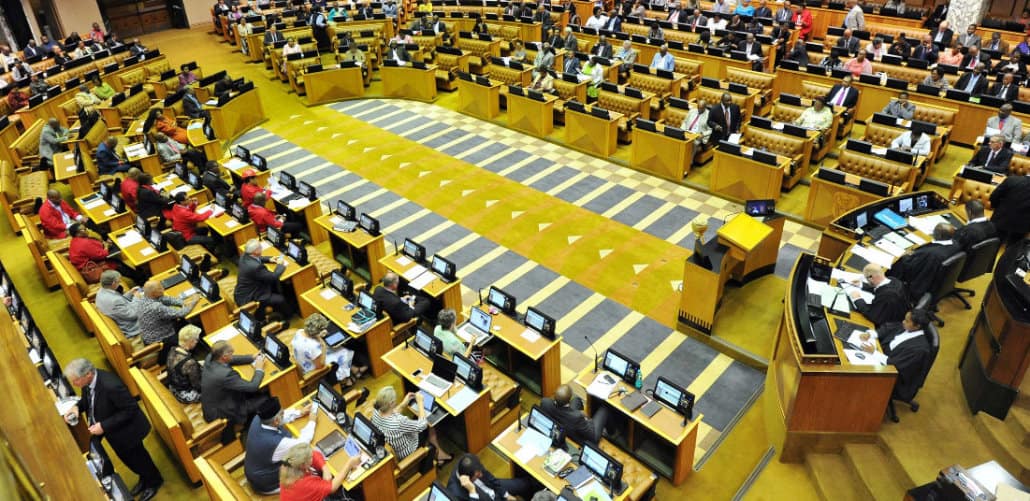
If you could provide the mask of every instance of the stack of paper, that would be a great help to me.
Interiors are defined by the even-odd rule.
[[[882,237],[894,245],[902,249],[907,249],[915,244],[915,242],[896,232],[890,232],[886,234]]]
[[[187,130],[192,130],[201,128],[203,125],[203,123],[198,121],[199,122],[193,122],[189,124],[188,123]]]
[[[838,283],[866,283],[865,276],[861,273],[848,272],[840,269],[834,268],[831,272],[831,278],[837,280]]]
[[[208,342],[212,344],[218,341],[227,341],[239,335],[239,331],[235,329],[231,329],[227,328],[216,334],[210,337]]]
[[[426,267],[419,265],[415,265],[402,273],[403,278],[404,278],[410,282],[427,271]]]
[[[396,258],[396,263],[400,266],[407,266],[412,263],[411,259],[404,255],[401,255]]]
[[[593,382],[587,387],[588,395],[589,394],[602,399],[607,399],[618,385],[618,380],[603,372],[601,372],[595,377]],[[606,381],[606,376],[611,379],[611,382]]]
[[[734,133],[736,134],[731,134],[727,139],[727,141],[733,144],[739,144],[742,134],[738,133]]]
[[[870,151],[871,151],[872,154],[883,156],[881,155],[886,155],[887,149],[886,147],[872,147]]]
[[[84,208],[91,209],[103,205],[107,203],[104,199],[98,196],[98,197],[88,202],[83,204]]]
[[[416,290],[422,290],[426,286],[430,284],[435,279],[435,275],[431,273],[423,273],[413,280],[409,281],[409,286]]]
[[[888,253],[875,249],[861,245],[856,245],[853,249],[853,253],[864,259],[868,262],[877,264],[885,268],[890,268],[893,263],[893,257]]]
[[[477,392],[465,386],[454,395],[446,401],[448,406],[453,409],[456,415],[464,411],[468,406],[472,404],[479,395]]]
[[[522,434],[516,442],[523,448],[528,449],[533,452],[533,456],[540,456],[549,451],[552,442],[550,438],[531,427],[524,427]]]
[[[224,163],[225,167],[226,167],[232,170],[237,170],[248,166],[248,164],[240,158],[234,157]]]
[[[521,334],[522,338],[531,343],[535,342],[541,338],[541,335],[532,329],[526,328]]]
[[[139,232],[135,230],[130,230],[121,236],[117,238],[119,246],[123,247],[128,247],[140,242],[143,241],[143,238]]]
[[[876,241],[874,245],[879,249],[891,255],[896,258],[904,254],[905,250],[891,242],[885,238]]]
[[[928,235],[932,235],[933,231],[937,224],[942,223],[948,223],[948,221],[939,215],[930,215],[932,216],[916,217],[909,217],[908,224],[912,227],[921,232]]]

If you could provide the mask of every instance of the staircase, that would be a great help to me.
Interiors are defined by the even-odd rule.
[[[806,465],[810,475],[814,480],[821,498],[830,501],[899,500],[904,498],[905,492],[916,485],[894,457],[879,443],[853,443],[845,445],[840,453],[814,453],[806,455]]]
[[[1011,408],[1006,419],[1001,421],[984,413],[979,413],[975,418],[975,428],[985,443],[992,450],[995,459],[1013,475],[1020,479],[1024,484],[1030,483],[1030,397],[1025,394],[1021,394]]]

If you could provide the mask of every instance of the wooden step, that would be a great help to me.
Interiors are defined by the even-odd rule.
[[[868,444],[852,443],[844,446],[843,456],[860,480],[865,484],[866,488],[872,495],[872,499],[903,499],[907,490],[914,487],[913,483],[891,456],[887,455],[877,444]]]
[[[981,411],[975,417],[974,426],[986,445],[992,452],[995,459],[1008,470],[1008,472],[1025,484],[1030,482],[1030,450],[1022,442],[1025,436],[1018,436],[1013,426],[999,420]],[[1013,419],[1010,414],[1009,419]]]
[[[865,501],[872,498],[870,492],[845,459],[841,454],[830,454],[810,453],[805,456],[806,464],[810,477],[814,480],[821,499],[828,501]]]
[[[1005,421],[1006,425],[1007,424],[1024,447],[1030,446],[1030,411],[1022,407],[1012,406]]]

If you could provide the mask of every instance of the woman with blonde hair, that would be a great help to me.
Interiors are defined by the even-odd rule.
[[[283,459],[280,471],[280,500],[287,501],[320,501],[340,490],[343,482],[347,477],[360,463],[360,456],[351,458],[343,470],[334,476],[325,468],[326,460],[321,453],[314,454],[311,445],[306,443],[300,443],[290,448]]]
[[[371,421],[384,435],[386,440],[391,446],[399,459],[403,459],[415,451],[419,445],[421,432],[428,430],[428,442],[436,448],[436,460],[438,467],[454,458],[446,454],[440,446],[435,431],[428,423],[422,393],[407,393],[402,401],[398,404],[396,390],[391,386],[386,386],[379,391],[376,397]],[[409,418],[403,414],[403,410],[413,402],[417,404],[417,419]]]
[[[201,394],[201,365],[192,357],[192,350],[197,346],[202,329],[194,325],[186,325],[178,331],[178,345],[169,354],[167,359],[168,385],[171,392],[179,402],[187,404],[199,402]]]

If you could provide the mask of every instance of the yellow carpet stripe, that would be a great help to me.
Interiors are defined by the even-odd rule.
[[[598,339],[592,343],[598,353],[602,353],[610,347],[632,328],[638,323],[646,317],[642,314],[632,309],[630,313],[614,325]]]
[[[499,288],[505,288],[517,279],[530,272],[533,268],[537,268],[538,264],[531,260],[526,260],[523,264],[512,270],[503,276],[496,280],[491,284]]]
[[[521,304],[529,306],[534,306],[540,304],[567,284],[571,282],[571,280],[564,276],[559,276],[545,286],[540,288],[530,296],[521,300]]]
[[[460,271],[463,271],[466,275],[474,273],[484,266],[503,255],[503,254],[509,250],[502,246],[497,246],[468,265],[462,267]]]
[[[707,366],[691,383],[686,389],[700,398],[733,362],[733,359],[723,354],[718,354]]]
[[[378,197],[389,192],[386,188],[380,188],[373,191],[352,201],[351,204],[353,206],[360,212],[361,210],[360,205],[363,203]]]
[[[664,203],[664,204],[643,218],[631,227],[635,229],[642,231],[649,226],[672,210],[676,205],[669,203]]]
[[[672,331],[665,336],[662,342],[641,361],[641,366],[645,377],[654,372],[659,365],[669,354],[674,352],[681,344],[687,341],[688,337],[675,331]]]
[[[556,321],[556,331],[560,334],[573,325],[602,302],[606,299],[603,295],[593,292],[589,297],[578,305],[568,313]]]
[[[419,219],[431,213],[429,209],[422,208],[411,215],[381,230],[384,233],[393,233]],[[424,236],[418,235],[415,240],[424,240]]]
[[[635,192],[611,207],[601,215],[607,218],[610,218],[619,213],[623,210],[642,198],[645,194],[641,192]],[[609,184],[610,187],[615,185]]]
[[[375,210],[370,213],[373,217],[381,217],[381,215],[386,213],[408,202],[408,200],[402,197],[398,197],[398,199],[386,205]]]

